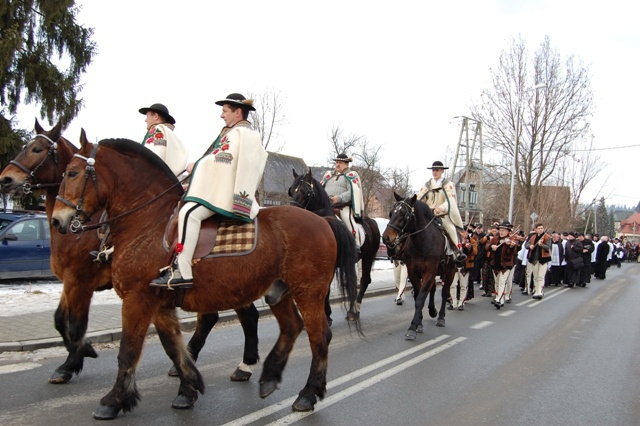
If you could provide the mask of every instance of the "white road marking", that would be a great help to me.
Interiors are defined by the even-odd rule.
[[[493,322],[491,321],[482,321],[480,322],[475,324],[471,326],[470,327],[470,328],[478,330],[485,328],[493,324]]]
[[[499,316],[503,317],[507,317],[512,315],[518,312],[514,310],[508,310],[510,311],[505,311],[499,314]]]
[[[275,421],[270,424],[275,426],[285,424],[292,424],[314,413],[329,407],[334,404],[352,395],[376,384],[411,367],[416,364],[446,350],[467,339],[466,337],[459,337],[405,362],[350,387],[336,394],[326,398],[312,412],[298,413],[293,413],[286,416]]]
[[[545,301],[549,300],[561,294],[570,290],[570,288],[566,288],[561,290],[550,295],[546,295],[540,300],[536,300],[534,304],[533,302],[529,307],[534,307]]]
[[[327,385],[328,390],[335,387],[382,367],[395,362],[400,359],[433,345],[434,345],[452,336],[446,335],[442,335],[424,343],[396,354],[392,356],[331,381]],[[223,425],[228,426],[245,425],[259,420],[286,408],[290,408],[298,396],[294,396],[234,420]],[[319,404],[324,406],[326,402],[329,398],[327,397]],[[319,410],[316,406],[315,411]]]
[[[41,364],[29,362],[28,363],[14,364],[5,365],[0,367],[0,374],[7,374],[17,372],[25,371],[37,368],[42,366]]]

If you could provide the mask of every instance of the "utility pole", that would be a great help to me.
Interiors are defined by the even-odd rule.
[[[471,219],[482,223],[484,219],[483,214],[483,184],[484,180],[483,173],[484,168],[483,157],[482,128],[482,122],[465,116],[455,117],[462,119],[457,147],[451,171],[450,179],[456,184],[458,193],[458,207],[463,214],[464,222],[468,224]]]

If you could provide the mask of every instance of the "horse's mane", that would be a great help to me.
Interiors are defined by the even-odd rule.
[[[113,149],[123,154],[134,157],[138,157],[142,160],[148,162],[151,166],[156,168],[168,176],[167,177],[176,183],[178,180],[169,167],[161,158],[150,150],[139,143],[128,139],[119,138],[117,139],[106,139],[99,142],[99,145]]]
[[[414,207],[416,216],[421,216],[425,218],[428,221],[434,218],[434,214],[431,208],[429,208],[427,204],[419,200],[416,200]],[[408,201],[409,199],[405,200]]]

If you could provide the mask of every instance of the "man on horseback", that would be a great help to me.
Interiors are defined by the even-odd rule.
[[[225,122],[225,126],[203,157],[198,160],[193,168],[184,202],[178,217],[178,243],[175,249],[177,256],[177,269],[170,265],[163,268],[161,276],[151,281],[151,286],[167,288],[175,287],[188,288],[193,287],[192,263],[202,221],[216,214],[249,223],[258,215],[259,206],[255,198],[257,187],[262,177],[268,154],[262,145],[259,133],[253,129],[248,119],[250,111],[255,111],[253,101],[237,93],[232,93],[224,99],[214,103],[223,107],[221,117]]]
[[[160,103],[156,103],[148,107],[139,109],[140,113],[146,116],[145,122],[147,127],[147,132],[143,140],[142,144],[158,155],[169,167],[176,176],[180,175],[185,169],[188,158],[188,152],[183,143],[174,132],[175,119],[170,115],[166,106]]]
[[[188,151],[180,139],[174,131],[176,121],[169,113],[168,109],[164,104],[156,103],[148,107],[139,108],[140,113],[146,116],[145,121],[147,131],[142,142],[142,144],[160,157],[169,167],[173,173],[177,176],[184,172],[188,158]],[[110,236],[108,226],[100,231],[101,245],[100,251],[91,251],[90,254],[96,263],[109,263],[112,255],[114,251],[114,247],[109,244]]]
[[[354,161],[343,152],[334,159],[335,163],[335,171],[329,170],[324,173],[321,183],[330,199],[334,207],[339,209],[339,217],[347,226],[354,236],[358,247],[362,246],[364,239],[363,231],[359,232],[355,220],[360,220],[363,216],[364,202],[363,197],[361,180],[357,172],[349,168],[349,163]]]
[[[458,236],[458,231],[463,229],[462,219],[457,206],[455,185],[451,181],[442,177],[446,168],[441,161],[436,161],[427,169],[431,169],[433,177],[424,184],[417,195],[418,199],[424,202],[433,210],[435,215],[441,218],[444,231],[454,249],[456,256],[456,262],[461,263],[465,261],[467,256],[463,252]]]

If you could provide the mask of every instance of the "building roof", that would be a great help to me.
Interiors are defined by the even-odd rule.
[[[267,162],[265,166],[264,177],[264,190],[268,193],[287,193],[293,181],[293,174],[292,170],[294,170],[299,174],[305,173],[308,168],[304,160],[298,157],[294,157],[278,153],[269,152]]]

